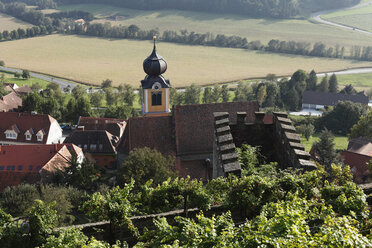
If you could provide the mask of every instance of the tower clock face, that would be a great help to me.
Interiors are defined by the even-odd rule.
[[[159,82],[155,82],[152,87],[153,90],[160,90],[161,88],[161,84]]]

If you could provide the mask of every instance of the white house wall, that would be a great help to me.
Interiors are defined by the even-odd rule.
[[[46,144],[54,144],[58,143],[58,141],[62,136],[62,130],[57,121],[53,121],[55,122],[52,122],[49,131],[49,133]]]

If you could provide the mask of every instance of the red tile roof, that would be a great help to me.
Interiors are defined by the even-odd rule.
[[[109,132],[113,135],[120,137],[121,137],[124,131],[126,125],[126,121],[122,119],[106,118],[85,117],[80,116],[78,122],[78,126],[84,126],[84,130],[104,130]]]
[[[0,141],[10,141],[26,143],[46,143],[51,125],[56,120],[50,116],[45,114],[18,113],[14,112],[0,112]],[[16,125],[20,132],[16,140],[6,139],[5,131],[9,129],[12,125]],[[32,135],[31,141],[26,140],[26,136],[25,135],[26,131],[31,129],[31,127],[36,134],[41,131],[45,133],[42,141],[37,141],[36,135]]]
[[[18,97],[16,93],[12,92],[4,96],[0,99],[0,112],[4,112],[15,111],[22,107],[22,99],[19,97]]]
[[[14,90],[17,94],[24,95],[25,95],[32,92],[32,90],[26,85],[24,85],[15,89]]]
[[[177,155],[195,154],[206,153],[211,153],[213,150],[213,143],[214,127],[213,123],[214,119],[213,114],[215,112],[227,112],[231,113],[229,118],[232,123],[236,123],[236,112],[247,112],[246,122],[253,122],[255,118],[254,113],[259,110],[259,106],[257,102],[231,102],[229,103],[217,103],[211,104],[189,105],[185,105],[175,106],[172,112],[174,117],[176,130],[175,132],[177,152]]]

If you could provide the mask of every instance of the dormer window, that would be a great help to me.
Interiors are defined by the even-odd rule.
[[[43,140],[43,138],[45,134],[44,130],[42,129],[41,131],[40,129],[38,133],[37,131],[36,138],[37,136],[37,141],[42,142]]]
[[[25,138],[28,142],[29,141],[32,139],[32,136],[34,133],[32,128],[28,130],[25,132]]]
[[[10,132],[6,131],[5,134],[6,134],[6,138],[9,139],[17,139],[17,133],[16,133],[12,131],[8,131]]]
[[[18,133],[19,135],[19,130],[17,126],[17,124],[16,126],[15,124],[11,126],[4,132],[7,139],[15,139],[13,140],[17,139]]]

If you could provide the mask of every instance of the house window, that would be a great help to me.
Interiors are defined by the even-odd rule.
[[[37,135],[37,141],[42,141],[43,140],[43,136],[41,135]]]
[[[3,171],[4,170],[4,166],[0,166],[0,171]]]
[[[103,144],[99,144],[99,150],[102,151],[103,149]]]
[[[11,167],[9,166],[7,166],[7,171],[9,171]]]
[[[14,164],[11,168],[12,171],[15,171],[15,167]]]
[[[82,149],[87,150],[88,147],[87,144],[84,144],[84,148]]]
[[[12,132],[8,132],[7,134],[6,132],[6,138],[9,139],[17,139],[17,134]]]
[[[18,168],[19,171],[23,170],[22,169],[22,165],[19,165]]]
[[[95,144],[91,144],[90,146],[90,150],[93,151],[95,151],[97,147],[97,145]]]
[[[29,170],[32,171],[33,167],[33,165],[29,165]]]
[[[37,168],[38,173],[40,171],[41,167],[39,165]]]
[[[31,140],[31,135],[30,134],[26,134],[26,140],[29,140],[27,141]]]
[[[152,106],[158,106],[162,105],[162,96],[161,92],[153,92],[152,95]]]

